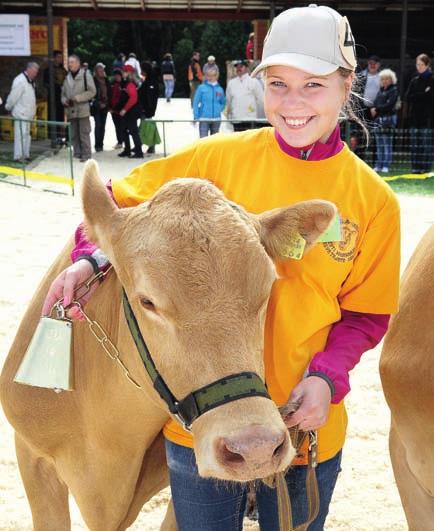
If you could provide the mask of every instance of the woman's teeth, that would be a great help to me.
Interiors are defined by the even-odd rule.
[[[292,119],[286,118],[285,121],[287,125],[294,126],[302,126],[306,124],[309,120],[309,118],[297,119]]]

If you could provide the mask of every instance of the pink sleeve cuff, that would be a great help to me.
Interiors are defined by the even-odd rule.
[[[323,352],[318,352],[313,358],[309,366],[309,375],[323,377],[330,385],[332,392],[332,404],[340,403],[350,390],[349,371],[356,366],[364,352],[376,346],[381,340],[387,330],[390,315],[363,313],[346,310],[341,310],[341,320],[333,325],[328,337],[326,348]]]
[[[95,244],[89,241],[86,236],[84,230],[84,226],[82,222],[77,228],[75,232],[75,246],[71,253],[71,259],[73,263],[77,261],[81,256],[97,256],[97,261],[100,262],[102,253]],[[112,189],[111,181],[108,181],[106,185],[107,190],[113,201],[115,201]]]

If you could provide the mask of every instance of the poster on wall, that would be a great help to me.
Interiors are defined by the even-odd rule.
[[[30,27],[31,49],[32,55],[48,55],[48,29],[46,25],[36,24],[32,24]],[[62,50],[61,31],[61,26],[57,24],[53,24],[53,49]]]
[[[29,15],[13,14],[2,14],[0,17],[0,56],[30,56],[30,42],[29,19]]]

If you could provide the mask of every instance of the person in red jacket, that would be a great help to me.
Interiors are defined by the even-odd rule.
[[[138,130],[137,121],[140,117],[140,106],[138,102],[138,93],[136,85],[133,81],[134,69],[131,65],[124,65],[122,69],[123,80],[121,84],[121,92],[118,104],[119,114],[121,117],[121,134],[124,145],[124,150],[117,155],[120,157],[143,158],[142,146]],[[134,149],[132,154],[129,136],[131,135],[134,143]]]
[[[121,148],[123,140],[122,135],[121,123],[122,119],[119,113],[118,107],[120,99],[121,93],[122,73],[122,69],[115,69],[113,72],[113,80],[111,84],[111,88],[110,109],[111,114],[116,133],[117,143],[114,147],[117,149]]]

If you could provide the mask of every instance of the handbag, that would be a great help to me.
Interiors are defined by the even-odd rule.
[[[142,143],[148,146],[153,146],[161,143],[161,139],[155,122],[142,119],[139,128],[139,136]]]

